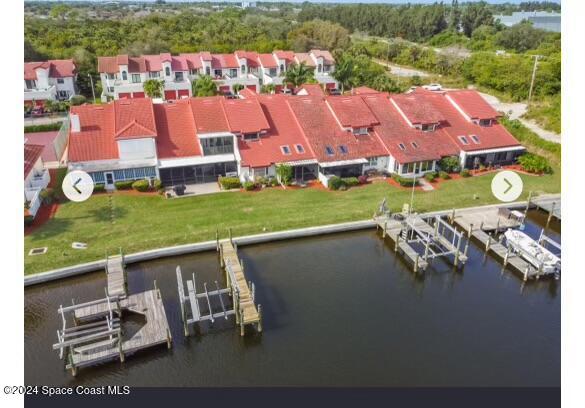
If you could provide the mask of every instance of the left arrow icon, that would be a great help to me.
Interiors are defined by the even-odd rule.
[[[80,194],[82,194],[82,191],[76,186],[83,180],[80,178],[78,178],[76,182],[73,184],[73,188]]]

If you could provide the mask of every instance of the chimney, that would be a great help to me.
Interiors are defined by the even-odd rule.
[[[76,114],[70,114],[71,131],[74,132],[80,132],[80,123],[79,116]]]

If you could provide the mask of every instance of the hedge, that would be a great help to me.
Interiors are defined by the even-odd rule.
[[[530,153],[527,153],[520,156],[517,160],[524,170],[531,173],[544,173],[548,174],[552,173],[552,169],[548,161],[545,157]]]
[[[418,179],[402,177],[396,174],[395,173],[392,177],[395,181],[401,185],[401,186],[406,187],[418,186],[419,185],[419,181]]]
[[[46,132],[49,131],[59,131],[62,125],[62,122],[57,122],[55,123],[37,125],[33,125],[25,126],[24,129],[24,133]]]
[[[99,184],[95,184],[94,187],[93,192],[95,193],[104,192],[105,190],[105,184],[101,184],[101,183]]]
[[[140,192],[145,192],[149,190],[150,186],[150,184],[148,180],[142,179],[144,180],[138,180],[132,183],[132,188]]]
[[[467,169],[463,169],[462,171],[461,169],[460,176],[466,178],[471,176],[471,174],[469,170]]]
[[[115,184],[115,188],[118,190],[127,190],[132,189],[133,185],[133,181],[116,181]]]
[[[359,185],[360,183],[357,177],[350,177],[346,178],[342,178],[343,183],[348,187],[351,187]]]
[[[223,189],[227,190],[232,189],[236,189],[241,187],[241,183],[238,177],[223,177],[220,179],[220,183]]]
[[[244,189],[247,191],[252,191],[256,189],[257,185],[252,181],[246,181],[244,184]]]
[[[427,181],[432,182],[437,178],[437,173],[435,172],[428,172],[430,173],[426,173],[425,176],[424,176]]]
[[[444,180],[450,179],[451,178],[449,174],[445,171],[440,171],[439,173],[439,177]]]

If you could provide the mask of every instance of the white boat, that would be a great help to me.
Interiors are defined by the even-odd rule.
[[[524,259],[538,269],[542,266],[542,273],[546,274],[559,273],[561,268],[561,259],[555,255],[536,241],[523,232],[518,230],[508,229],[504,234],[508,246]]]

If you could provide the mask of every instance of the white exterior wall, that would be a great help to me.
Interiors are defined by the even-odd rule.
[[[364,172],[370,170],[385,171],[388,167],[389,157],[387,156],[380,156],[376,159],[378,159],[377,164],[371,167],[368,163],[364,164]]]
[[[120,160],[152,159],[151,158],[156,159],[156,147],[154,138],[147,138],[122,140],[118,141],[118,147]]]

